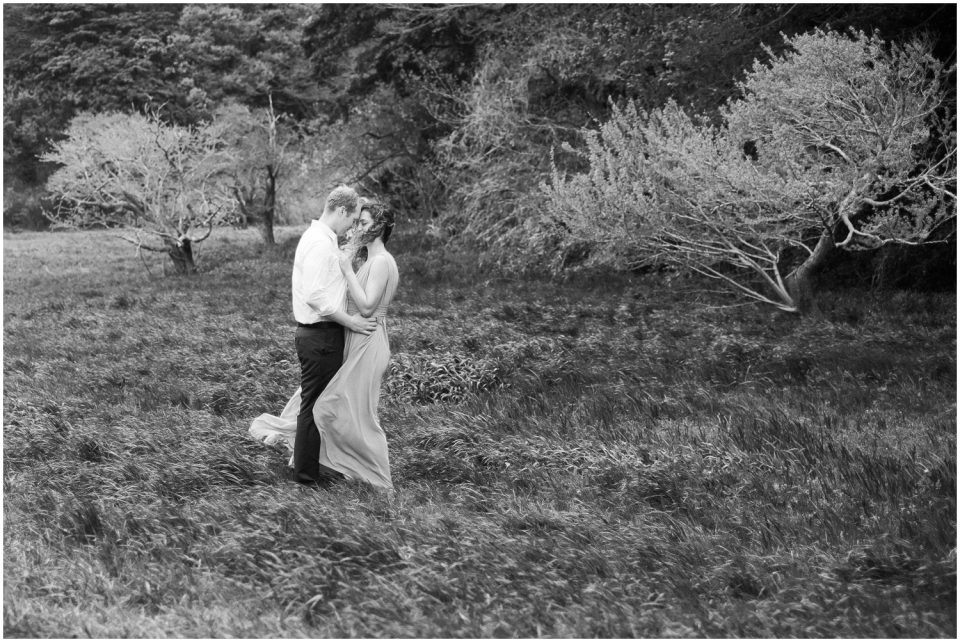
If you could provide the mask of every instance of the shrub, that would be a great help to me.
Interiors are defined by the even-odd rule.
[[[477,358],[467,355],[447,351],[427,354],[394,354],[386,379],[385,390],[387,395],[416,404],[428,404],[436,402],[456,403],[463,400],[467,394],[486,391],[501,385],[501,367],[497,361],[487,358]]]
[[[3,201],[3,228],[17,228],[33,230],[39,230],[47,228],[49,223],[43,212],[44,206],[43,200],[44,194],[42,188],[22,186],[19,181],[14,180],[12,186],[5,187]]]

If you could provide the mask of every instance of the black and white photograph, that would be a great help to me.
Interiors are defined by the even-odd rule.
[[[3,637],[9,639],[798,639],[957,638],[957,5],[953,3],[2,3],[3,29]]]

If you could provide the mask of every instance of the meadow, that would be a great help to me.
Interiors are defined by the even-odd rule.
[[[256,230],[220,230],[202,248],[200,274],[162,276],[160,263],[103,232],[5,234],[3,245],[3,602],[5,637],[471,637],[956,637],[956,294],[826,291],[822,317],[803,319],[736,302],[702,283],[653,275],[586,274],[563,280],[512,277],[472,268],[468,259],[401,235],[393,245],[403,280],[389,323],[393,364],[381,404],[381,421],[388,434],[396,491],[389,495],[351,481],[311,490],[287,481],[286,454],[248,438],[248,422],[261,412],[278,412],[299,382],[289,301],[289,271],[300,228],[279,228],[277,247],[260,246]]]

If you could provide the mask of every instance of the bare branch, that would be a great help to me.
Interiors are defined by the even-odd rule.
[[[689,267],[695,271],[706,276],[723,280],[745,295],[754,300],[772,305],[786,312],[797,312],[797,306],[790,295],[785,289],[777,292],[782,296],[782,300],[778,301],[765,296],[755,290],[743,285],[742,283],[712,268],[694,264]]]

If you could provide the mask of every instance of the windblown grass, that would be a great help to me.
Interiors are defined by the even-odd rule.
[[[299,229],[285,228],[275,249],[257,246],[255,231],[224,231],[205,244],[202,272],[192,277],[161,277],[155,263],[148,272],[126,246],[101,233],[6,235],[4,245],[4,632],[7,637],[954,637],[956,633],[956,312],[954,295],[830,293],[822,320],[796,320],[749,306],[723,308],[724,299],[649,278],[613,277],[556,282],[509,280],[469,271],[438,252],[411,255],[396,244],[403,282],[390,327],[394,359],[380,414],[390,442],[396,492],[388,496],[356,482],[307,491],[285,480],[285,456],[246,437],[251,417],[280,409],[298,382],[288,298],[288,274]]]

